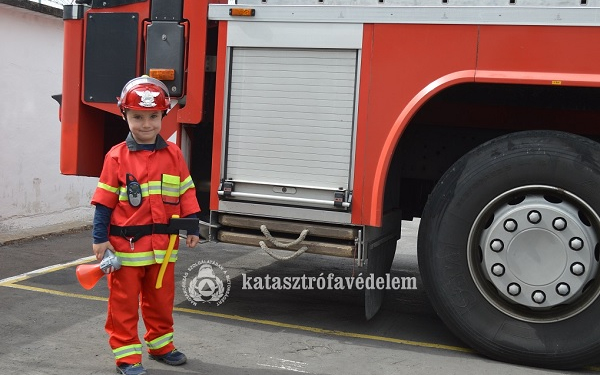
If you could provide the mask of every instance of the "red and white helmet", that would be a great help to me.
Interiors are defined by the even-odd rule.
[[[142,76],[133,79],[126,83],[122,91],[117,103],[122,113],[125,109],[144,110],[156,110],[167,111],[170,107],[170,97],[166,85],[159,80],[148,76]]]

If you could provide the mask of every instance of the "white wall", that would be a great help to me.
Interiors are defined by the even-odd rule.
[[[59,106],[50,96],[61,93],[63,41],[63,20],[53,16],[0,3],[0,91],[0,245],[3,237],[27,236],[28,232],[58,225],[69,226],[80,226],[90,223],[93,212],[90,200],[97,182],[96,178],[68,176],[61,175],[59,169],[60,137]]]

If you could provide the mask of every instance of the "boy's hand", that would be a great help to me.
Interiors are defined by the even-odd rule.
[[[199,243],[200,239],[200,237],[196,235],[187,235],[186,241],[186,245],[191,248],[193,248]]]
[[[114,249],[108,240],[106,242],[98,244],[93,244],[93,251],[96,257],[96,259],[101,260],[103,257],[106,250],[107,249],[109,249],[114,252]]]

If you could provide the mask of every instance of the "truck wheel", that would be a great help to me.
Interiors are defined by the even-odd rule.
[[[430,196],[423,213],[418,236],[418,258],[421,275],[431,301],[439,316],[456,335],[475,350],[494,359],[526,365],[553,368],[575,368],[597,362],[600,357],[600,279],[599,275],[600,238],[600,144],[576,135],[553,131],[528,131],[506,135],[483,144],[460,159],[442,177]]]

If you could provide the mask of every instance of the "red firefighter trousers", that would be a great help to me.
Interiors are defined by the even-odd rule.
[[[142,318],[147,331],[144,336],[150,355],[163,355],[174,349],[173,340],[173,318],[172,314],[174,298],[174,263],[169,263],[164,274],[163,283],[160,289],[154,288],[161,265],[157,264],[146,266],[123,266],[118,270],[108,275],[109,294],[107,319],[105,327],[106,331],[109,335],[109,343],[115,355],[117,365],[138,363],[142,361],[141,346],[138,334],[139,309],[141,308]]]

